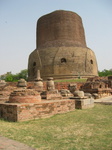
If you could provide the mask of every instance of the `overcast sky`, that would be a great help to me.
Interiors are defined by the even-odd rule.
[[[19,73],[22,69],[27,69],[28,63],[28,59],[29,55],[36,47],[36,22],[41,16],[56,10],[67,10],[75,12],[80,15],[82,19],[85,32],[87,46],[94,51],[96,56],[98,65],[98,69],[101,71],[105,69],[111,69],[112,67],[112,11],[112,0],[0,0],[0,75],[10,71],[14,74]]]

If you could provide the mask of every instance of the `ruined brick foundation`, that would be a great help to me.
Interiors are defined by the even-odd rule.
[[[24,121],[36,119],[49,117],[54,115],[57,114],[65,113],[71,111],[75,110],[75,101],[73,100],[57,100],[53,101],[49,100],[51,101],[43,101],[36,104],[32,103],[33,104],[29,103],[1,103],[0,106],[0,118],[2,118],[9,121],[15,121],[13,122],[20,121]]]

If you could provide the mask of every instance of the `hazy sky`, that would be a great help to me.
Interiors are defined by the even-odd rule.
[[[36,47],[36,23],[39,17],[46,14],[56,10],[67,10],[75,12],[81,16],[83,23],[86,38],[87,46],[95,52],[98,64],[98,68],[101,72],[104,69],[111,69],[112,65],[111,60],[112,62],[112,0],[0,0],[0,75],[10,71],[14,74],[19,72],[24,69],[27,69],[28,63],[28,59],[29,55]]]

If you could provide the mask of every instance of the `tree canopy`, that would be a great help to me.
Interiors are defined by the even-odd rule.
[[[1,74],[0,79],[3,80],[4,80],[8,82],[15,82],[22,78],[26,80],[27,82],[28,78],[28,71],[29,70],[25,69],[23,70],[22,70],[18,73],[17,74],[13,74],[10,72],[6,73],[8,74],[2,75]]]
[[[22,78],[26,80],[27,82],[28,78],[28,71],[29,70],[26,69],[22,70],[18,73],[17,74],[13,74],[10,72],[6,73],[8,74],[2,75],[0,76],[0,80],[4,80],[8,82],[15,82]],[[98,71],[98,75],[101,77],[106,76],[112,76],[112,69],[109,70],[105,69],[101,71]]]
[[[104,69],[105,70],[101,71],[98,72],[99,76],[102,76],[100,77],[105,76],[112,76],[112,69],[108,70]]]

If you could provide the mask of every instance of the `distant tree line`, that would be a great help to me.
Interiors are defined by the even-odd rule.
[[[104,69],[103,71],[98,71],[98,73],[100,77],[105,76],[112,76],[112,69],[108,70]]]
[[[26,69],[22,70],[18,73],[17,74],[13,74],[10,72],[6,73],[5,75],[1,75],[0,78],[1,80],[5,80],[7,82],[15,82],[22,78],[26,80],[27,82],[28,78],[28,71],[29,70]]]
[[[28,71],[29,70],[25,69],[23,70],[22,70],[18,73],[17,74],[13,74],[10,72],[6,73],[5,75],[1,75],[0,78],[0,80],[5,80],[7,82],[16,82],[20,79],[22,78],[26,80],[27,82],[28,80]],[[98,71],[98,75],[101,77],[104,76],[112,76],[112,69],[108,70],[104,69],[103,71]]]

